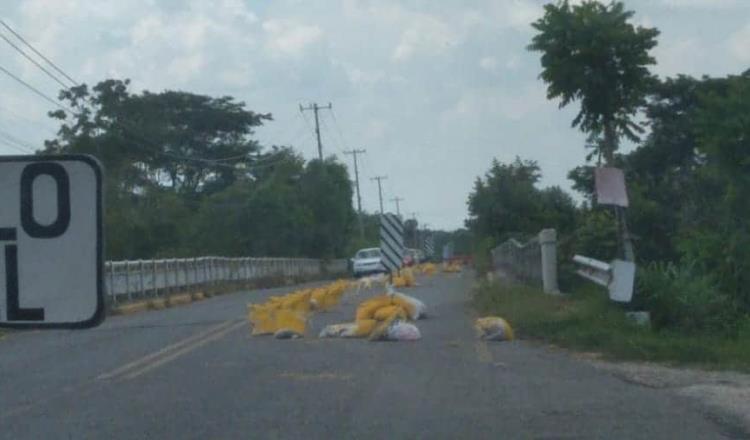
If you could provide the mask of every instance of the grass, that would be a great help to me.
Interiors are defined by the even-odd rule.
[[[665,331],[657,332],[645,327],[638,326],[627,318],[623,309],[609,300],[604,290],[592,285],[580,289],[573,294],[562,296],[547,295],[534,288],[518,285],[485,282],[479,285],[474,293],[474,305],[480,314],[502,316],[510,322],[519,337],[526,339],[534,339],[571,349],[599,353],[608,359],[650,361],[679,365],[693,365],[705,368],[750,371],[750,322],[746,323],[737,339],[711,335],[691,335]]]

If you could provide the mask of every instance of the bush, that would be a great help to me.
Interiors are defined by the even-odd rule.
[[[474,290],[473,305],[481,315],[494,315],[503,317],[509,322],[520,339],[534,339],[572,349],[597,352],[609,358],[698,365],[711,368],[721,368],[750,371],[750,318],[735,322],[739,330],[736,339],[709,332],[694,334],[666,329],[659,331],[637,325],[627,318],[622,307],[610,301],[605,290],[590,283],[568,295],[548,295],[535,288],[499,282],[483,282]]]
[[[712,229],[699,229],[683,235],[679,242],[679,247],[683,255],[683,260],[695,262],[695,269],[707,274],[711,274],[720,290],[730,296],[740,305],[744,307],[745,312],[750,313],[750,268],[750,235],[747,231],[747,226],[727,225],[721,225]]]
[[[636,301],[651,312],[651,320],[655,329],[671,329],[690,334],[707,332],[736,337],[738,333],[742,315],[735,301],[729,296],[720,291],[716,282],[713,278],[696,271],[693,265],[680,265],[655,263],[638,272],[638,290]]]

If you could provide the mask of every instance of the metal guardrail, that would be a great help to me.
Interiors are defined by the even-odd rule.
[[[156,298],[203,287],[211,286],[227,282],[247,282],[275,277],[292,278],[314,278],[325,274],[336,275],[343,275],[348,271],[347,260],[332,260],[327,262],[316,259],[292,258],[237,258],[215,257],[198,257],[196,258],[125,261],[110,261],[105,264],[105,284],[107,294],[113,304],[145,298]]]
[[[634,280],[636,267],[634,263],[620,260],[614,260],[610,263],[603,262],[592,258],[579,255],[574,255],[573,260],[578,266],[576,273],[580,276],[587,279],[608,289],[609,293],[610,299],[617,302],[630,302],[633,294]]]

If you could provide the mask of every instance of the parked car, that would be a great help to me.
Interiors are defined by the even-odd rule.
[[[385,273],[386,271],[381,261],[381,254],[379,248],[368,248],[359,250],[351,261],[352,263],[352,270],[355,277],[359,277],[376,273]]]

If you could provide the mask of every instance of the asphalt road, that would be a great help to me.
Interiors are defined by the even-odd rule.
[[[101,327],[92,330],[15,333],[0,341],[0,438],[18,439],[73,438],[177,438],[186,439],[263,438],[346,439],[363,438],[495,439],[510,438],[653,438],[708,439],[740,436],[693,401],[672,393],[628,383],[567,354],[525,342],[485,343],[474,340],[468,303],[470,276],[452,274],[420,279],[421,287],[404,290],[427,303],[431,318],[417,322],[424,339],[414,342],[369,342],[365,340],[318,339],[314,336],[325,324],[353,320],[355,304],[375,290],[346,298],[335,311],[315,315],[310,338],[288,342],[266,337],[250,337],[245,317],[245,304],[292,288],[239,293],[216,297],[187,306],[108,319]]]

